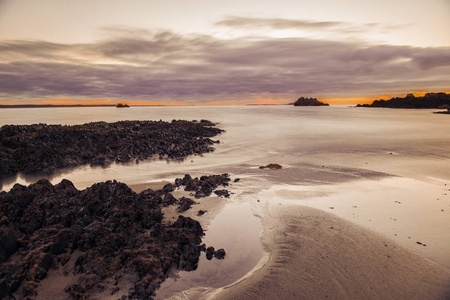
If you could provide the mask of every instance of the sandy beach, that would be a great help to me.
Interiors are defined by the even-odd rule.
[[[379,299],[448,299],[450,295],[450,274],[449,270],[419,255],[400,246],[393,241],[354,224],[317,209],[300,206],[281,206],[270,211],[270,215],[264,219],[263,243],[270,254],[268,262],[250,276],[235,284],[225,288],[211,298],[217,299]]]

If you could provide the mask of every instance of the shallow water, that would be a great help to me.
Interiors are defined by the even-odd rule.
[[[450,116],[433,114],[431,110],[415,110],[360,108],[341,106],[319,107],[267,106],[249,106],[244,107],[134,107],[119,110],[113,107],[77,108],[0,109],[0,125],[41,123],[56,124],[79,124],[94,121],[144,120],[209,119],[227,131],[218,137],[221,142],[213,153],[189,157],[181,162],[170,162],[163,160],[144,161],[139,164],[115,165],[105,168],[94,168],[83,166],[50,175],[20,175],[4,179],[1,183],[3,190],[8,190],[16,183],[29,184],[44,176],[56,184],[64,178],[71,180],[79,190],[96,182],[114,179],[131,185],[162,180],[171,180],[189,173],[194,176],[227,172],[243,180],[231,188],[241,196],[239,201],[252,203],[250,207],[238,206],[246,215],[239,221],[260,222],[253,214],[261,214],[272,205],[285,204],[306,205],[322,209],[378,232],[450,269],[450,195],[450,171]],[[212,270],[202,271],[181,274],[170,293],[176,294],[185,288],[202,285],[207,290],[220,286],[208,282]],[[234,272],[240,268],[240,262],[232,259],[231,255],[221,262],[208,262],[218,273],[226,267],[214,265],[232,263],[226,269],[235,280],[253,268],[248,265],[240,276]],[[226,212],[230,209],[228,205],[211,225],[205,239],[212,239],[215,226],[221,230],[233,222],[233,215]],[[260,231],[241,226],[240,236],[250,235],[258,240]],[[257,166],[276,162],[284,167],[280,170],[260,170]],[[232,249],[231,236],[222,237],[228,244],[226,248]],[[210,244],[220,248],[220,239]],[[428,246],[419,246],[417,240]]]
[[[157,299],[166,299],[169,297],[184,299],[200,299],[213,289],[222,287],[233,283],[250,272],[259,261],[263,254],[262,246],[259,238],[262,228],[260,219],[254,216],[250,206],[250,202],[228,205],[216,217],[209,226],[205,237],[202,241],[208,246],[214,246],[216,250],[222,248],[226,250],[226,254],[225,259],[219,260],[214,258],[208,262],[204,253],[201,255],[198,269],[192,272],[179,272],[165,281],[157,292]]]

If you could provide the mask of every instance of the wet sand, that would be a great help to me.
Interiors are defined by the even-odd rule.
[[[357,180],[336,185],[275,185],[260,194],[260,200],[266,202],[269,207],[280,204],[287,205],[302,205],[319,209],[378,233],[393,240],[404,247],[418,253],[450,270],[450,195],[446,181],[434,179],[427,182],[408,178],[394,177],[387,177],[380,180]]]
[[[448,299],[450,295],[450,272],[439,265],[398,245],[394,241],[323,211],[303,206],[283,206],[272,208],[264,221],[263,242],[270,254],[268,262],[249,277],[218,292],[213,298],[218,299],[323,299],[327,298],[342,299]]]
[[[221,211],[228,201],[227,199],[213,195],[204,198],[196,199],[192,194],[192,192],[187,192],[181,189],[178,189],[171,193],[176,198],[186,197],[194,200],[197,204],[193,204],[191,208],[181,213],[177,212],[177,206],[174,205],[161,208],[164,215],[164,222],[172,222],[176,221],[179,215],[192,218],[198,221],[201,225],[203,229],[207,229],[210,223],[220,211]],[[132,190],[138,193],[146,189],[150,189],[157,190],[163,188],[168,183],[173,183],[173,179],[172,181],[157,181],[138,184],[134,184],[128,185]],[[198,211],[204,211],[204,214],[199,216]]]
[[[441,182],[424,182],[388,176],[384,179],[370,178],[332,185],[269,185],[267,189],[230,200],[204,201],[186,213],[199,220],[206,229],[218,214],[237,200],[251,205],[253,214],[261,216],[264,228],[262,240],[266,253],[256,267],[236,282],[230,284],[229,279],[225,284],[207,287],[196,284],[195,273],[169,278],[160,299],[324,299],[450,299],[450,270],[447,266],[446,242],[447,210],[441,212],[441,205],[448,205],[448,197],[435,198],[447,187]],[[243,186],[230,187],[233,192],[236,188],[251,191],[251,179],[243,179]],[[208,219],[193,215],[199,208],[212,211]],[[216,267],[225,280],[235,274]],[[427,242],[427,247],[416,244],[416,239]],[[230,237],[218,235],[218,240],[228,240]],[[178,280],[184,281],[184,290],[178,287],[183,286]],[[173,213],[167,212],[167,217],[171,218]],[[174,284],[174,289],[166,287]]]
[[[208,261],[204,253],[201,254],[198,268],[193,272],[180,271],[173,268],[170,275],[161,285],[157,292],[155,299],[206,299],[219,288],[234,283],[253,270],[263,256],[263,250],[260,238],[262,227],[260,218],[254,215],[250,203],[246,202],[241,203],[235,199],[234,189],[235,183],[231,183],[229,189],[231,194],[229,199],[213,195],[203,198],[195,199],[192,194],[181,189],[177,189],[172,193],[176,198],[187,197],[193,198],[196,202],[190,209],[182,213],[176,212],[176,205],[163,208],[165,222],[175,221],[181,215],[198,220],[205,232],[205,236],[201,241],[208,246],[212,246],[218,249],[223,247],[226,251],[226,257],[222,260],[213,259]],[[139,192],[147,188],[160,189],[170,181],[154,181],[130,186],[134,191]],[[198,211],[204,211],[203,215],[198,215]]]

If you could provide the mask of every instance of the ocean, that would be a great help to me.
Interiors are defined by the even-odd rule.
[[[450,157],[450,118],[446,115],[434,115],[431,110],[409,110],[374,108],[360,108],[341,106],[319,107],[296,107],[286,106],[245,106],[205,107],[192,106],[182,107],[133,107],[125,109],[110,107],[0,109],[0,126],[7,124],[32,124],[39,123],[72,125],[98,121],[113,122],[123,120],[157,120],[170,121],[174,119],[197,120],[208,119],[227,131],[217,138],[222,142],[216,146],[216,151],[201,157],[189,157],[182,162],[154,161],[143,162],[139,164],[115,165],[105,168],[80,167],[44,177],[48,178],[53,182],[59,182],[64,178],[71,180],[77,188],[85,188],[96,182],[113,179],[131,184],[140,183],[183,175],[189,171],[201,172],[215,170],[219,172],[238,169],[244,165],[275,163],[323,165],[338,167],[351,167],[391,173],[416,177],[436,177],[449,178],[450,169],[444,167]],[[43,176],[38,174],[33,176],[21,175],[3,180],[1,189],[8,190],[16,182],[28,184]],[[403,163],[412,158],[428,162],[433,166],[410,165],[406,169]],[[296,182],[321,180],[313,177],[296,175],[286,180]],[[342,178],[326,178],[323,183],[338,181]],[[396,164],[390,163],[395,158]]]
[[[21,174],[1,180],[1,189],[7,191],[16,183],[29,184],[45,177],[55,184],[65,178],[73,182],[78,189],[83,189],[95,183],[113,179],[131,185],[173,180],[186,174],[194,176],[229,173],[232,179],[241,178],[241,182],[231,185],[230,190],[234,193],[221,213],[213,220],[205,238],[212,243],[218,243],[228,234],[223,247],[231,249],[229,263],[225,260],[193,275],[181,275],[177,289],[166,291],[167,295],[178,293],[194,285],[212,289],[226,284],[218,279],[224,272],[214,275],[219,267],[225,270],[241,270],[229,276],[228,284],[250,272],[266,255],[258,240],[262,227],[264,212],[276,205],[290,204],[311,206],[331,213],[379,233],[416,252],[450,269],[450,119],[449,115],[433,114],[433,110],[419,110],[351,107],[345,106],[315,107],[284,106],[232,106],[134,107],[119,109],[112,107],[30,108],[0,109],[0,125],[45,123],[70,125],[98,121],[113,122],[123,120],[157,120],[170,121],[174,119],[195,120],[208,119],[226,132],[214,138],[220,140],[214,152],[187,158],[183,161],[151,160],[128,164],[115,164],[106,168],[85,166],[63,170],[51,175],[40,174],[28,175]],[[262,170],[258,167],[271,163],[281,164],[282,170]],[[231,236],[239,236],[237,226],[243,228],[238,240],[243,246],[248,239],[248,245],[237,248]],[[233,258],[233,252],[243,252]],[[418,241],[428,246],[419,246]],[[242,266],[243,261],[249,262]]]

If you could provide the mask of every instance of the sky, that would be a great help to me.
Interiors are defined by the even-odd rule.
[[[367,103],[375,99],[404,95],[410,93],[450,91],[450,0],[257,0],[75,0],[0,0],[0,104],[91,104],[124,102],[134,104],[200,105],[281,104],[293,102],[300,97],[314,97],[335,104]]]

